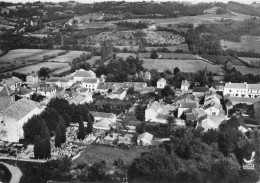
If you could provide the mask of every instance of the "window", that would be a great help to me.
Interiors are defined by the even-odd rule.
[[[229,92],[232,92],[232,90],[229,90]]]

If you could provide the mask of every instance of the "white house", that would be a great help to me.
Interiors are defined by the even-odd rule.
[[[181,102],[180,102],[179,104],[177,117],[180,118],[182,114],[186,113],[190,112],[188,113],[192,112],[192,110],[197,108],[198,107],[198,103]]]
[[[26,77],[26,82],[30,84],[38,83],[39,81],[38,75],[34,73],[31,74],[27,76]]]
[[[99,81],[99,79],[97,78],[84,78],[82,82],[82,87],[84,87],[88,89],[88,91],[93,92],[95,92],[97,88]]]
[[[165,79],[163,78],[161,78],[161,79],[157,81],[157,88],[163,89],[166,85],[167,84]]]
[[[12,76],[11,78],[3,79],[1,83],[4,84],[5,84],[11,88],[13,90],[14,90],[19,87],[20,87],[22,82],[19,78]]]
[[[198,121],[198,125],[196,126],[199,126],[203,128],[205,130],[203,131],[208,131],[210,129],[218,129],[220,124],[227,119],[225,116],[224,116],[208,115],[206,118],[200,121]]]
[[[185,80],[183,80],[181,86],[182,93],[183,92],[189,91],[189,87],[190,85],[189,81]]]
[[[117,91],[113,92],[108,95],[107,94],[107,98],[113,99],[117,99],[122,100],[126,97],[127,92],[128,91],[122,88],[119,88]]]
[[[151,145],[151,142],[153,138],[153,135],[147,132],[146,132],[142,134],[141,134],[138,136],[137,141],[138,145],[142,146],[146,146]]]
[[[25,99],[27,98],[22,98],[14,103],[10,106],[4,110],[0,112],[0,127],[1,125],[0,132],[0,140],[11,142],[18,142],[19,140],[24,138],[24,135],[23,126],[33,115],[37,115],[42,113],[42,112],[45,108],[44,106],[40,106],[40,104],[31,100]]]
[[[47,86],[45,87],[41,87],[41,88],[37,90],[37,93],[46,97],[51,98],[55,96],[56,94],[56,88],[51,86]]]
[[[157,116],[160,111],[160,103],[156,101],[152,103],[150,103],[147,105],[147,109],[145,111],[145,121],[156,121]]]
[[[232,83],[230,82],[225,84],[223,94],[224,96],[229,95],[231,97],[251,98],[260,98],[260,84],[256,84],[238,83]]]

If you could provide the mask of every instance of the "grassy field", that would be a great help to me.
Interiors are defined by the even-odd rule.
[[[201,60],[181,60],[163,59],[142,59],[144,62],[143,67],[149,69],[156,69],[160,72],[161,72],[167,69],[172,69],[175,67],[179,67],[182,72],[196,72],[205,68],[206,66],[208,70],[213,72],[214,73],[218,73],[222,71],[222,69],[221,67],[217,65],[213,65],[209,63],[205,62]]]
[[[244,57],[237,57],[240,59],[249,64],[253,66],[260,67],[260,58],[256,58]]]
[[[155,50],[159,48],[166,48],[171,51],[182,50],[188,52],[189,52],[188,47],[188,45],[186,44],[183,44],[174,46],[162,47],[147,47],[145,48],[146,50],[152,52],[150,51]]]
[[[208,60],[217,65],[224,65],[227,60],[230,60],[231,61],[233,65],[244,66],[245,66],[245,65],[235,58],[231,56],[214,55],[213,55],[201,55],[199,56],[207,60]]]
[[[0,62],[9,63],[11,64],[12,63],[19,61],[26,61],[33,60],[42,61],[44,56],[57,56],[58,53],[61,53],[65,51],[63,50],[52,50],[34,49],[17,49],[9,51],[5,56],[0,57]]]
[[[27,74],[32,72],[33,71],[37,72],[40,68],[45,67],[47,67],[51,69],[58,69],[56,70],[64,68],[68,66],[68,63],[64,63],[48,62],[41,62],[43,63],[34,64],[36,65],[31,65],[24,67],[14,70],[14,72],[17,72]]]
[[[101,56],[92,56],[94,57],[90,57],[92,58],[86,61],[86,62],[90,64],[91,65],[93,65],[94,64],[96,60],[101,59]]]
[[[251,74],[256,75],[260,74],[260,68],[251,68],[243,66],[236,66],[235,68],[243,74]]]
[[[259,53],[260,53],[260,40],[259,36],[255,36],[255,39],[254,41],[246,40],[242,42],[235,42],[220,40],[220,43],[223,50],[227,50],[228,49],[238,51],[253,51]],[[250,36],[253,37],[254,37],[254,36]]]
[[[80,56],[83,52],[84,54],[84,51],[71,51],[65,54],[52,59],[50,59],[47,61],[54,62],[61,62],[68,63],[72,62],[73,59],[79,57],[80,57]],[[85,52],[87,55],[88,53],[89,52]]]
[[[124,149],[116,147],[110,147],[98,145],[88,145],[84,150],[78,158],[73,161],[73,165],[75,166],[79,164],[85,163],[89,163],[92,164],[95,162],[99,162],[103,160],[105,160],[108,166],[113,166],[114,159],[115,160],[119,158],[123,159],[125,165],[128,165],[137,157],[143,152],[147,151],[148,150],[144,147],[132,147],[129,149]]]
[[[116,57],[118,58],[122,58],[125,59],[129,57],[130,56],[134,57],[135,59],[136,55],[135,53],[116,53]]]
[[[195,60],[199,59],[194,55],[190,54],[172,53],[157,53],[160,57],[160,59],[168,59],[183,60]],[[138,53],[139,58],[150,58],[151,54],[152,53]]]

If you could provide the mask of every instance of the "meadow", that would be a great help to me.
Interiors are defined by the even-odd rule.
[[[47,60],[50,62],[59,62],[68,63],[72,62],[72,60],[78,57],[80,57],[81,54],[85,52],[87,54],[90,52],[80,51],[69,51],[69,52],[63,55],[55,57],[55,58]]]
[[[190,54],[174,53],[157,53],[161,60],[162,59],[168,59],[183,60],[197,60],[198,58],[194,55]],[[151,54],[152,53],[138,53],[139,58],[150,58]]]
[[[239,59],[251,65],[252,66],[260,67],[260,58],[256,58],[244,57],[238,57]]]
[[[221,67],[217,65],[213,65],[204,61],[200,60],[182,60],[164,59],[142,59],[144,62],[143,67],[149,69],[156,69],[160,72],[162,72],[167,69],[172,69],[176,67],[180,67],[178,68],[183,72],[194,72],[194,73],[205,68],[205,66],[208,70],[213,72],[214,73],[218,73],[222,71],[222,69]]]
[[[208,60],[214,64],[219,65],[224,65],[227,60],[232,61],[230,62],[234,65],[242,66],[246,66],[244,64],[235,58],[231,56],[215,55],[201,55],[199,56],[207,60]]]
[[[31,65],[17,69],[16,69],[12,71],[17,72],[25,74],[31,73],[32,71],[37,72],[37,71],[41,69],[39,68],[46,67],[47,67],[53,70],[56,70],[64,68],[69,66],[69,64],[68,63],[64,63],[50,62],[41,62],[43,63],[34,64],[36,65]]]

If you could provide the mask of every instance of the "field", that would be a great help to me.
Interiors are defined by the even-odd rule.
[[[213,55],[201,55],[199,56],[207,60],[208,60],[214,64],[219,65],[224,65],[227,60],[230,60],[231,61],[233,65],[244,66],[245,66],[244,64],[235,58],[231,56],[214,55]]]
[[[243,74],[251,74],[256,75],[260,74],[260,68],[251,68],[243,66],[236,66],[235,68]]]
[[[146,47],[145,49],[150,52],[153,50],[155,50],[159,48],[166,48],[171,51],[173,52],[174,51],[178,50],[182,50],[186,52],[189,52],[188,47],[188,45],[186,44],[183,44],[174,46],[162,47]]]
[[[33,71],[37,72],[40,68],[44,67],[48,67],[48,68],[57,70],[60,69],[64,68],[68,66],[68,63],[64,63],[48,62],[41,62],[43,63],[34,64],[36,65],[31,65],[24,67],[14,70],[14,72],[17,72],[27,74],[32,72]]]
[[[143,147],[133,147],[130,149],[125,149],[114,147],[110,147],[98,145],[91,145],[87,146],[79,157],[72,162],[75,166],[79,164],[85,163],[89,163],[92,164],[95,162],[101,162],[99,161],[105,160],[108,166],[113,166],[114,159],[115,160],[119,158],[123,159],[125,165],[128,165],[137,157],[143,152],[147,150]]]
[[[94,64],[96,60],[101,59],[101,56],[93,56],[93,57],[85,62],[90,63],[88,64],[93,65]]]
[[[65,51],[63,50],[52,50],[34,49],[16,49],[10,51],[5,55],[1,57],[0,58],[0,62],[9,63],[13,63],[17,61],[27,61],[34,60],[41,61],[43,60],[43,56],[51,56],[56,55],[59,53],[61,53]]]
[[[218,73],[222,71],[221,67],[216,65],[213,65],[204,61],[200,60],[181,60],[163,59],[142,59],[144,62],[143,67],[149,69],[156,69],[160,72],[162,72],[167,69],[172,69],[176,67],[179,67],[182,72],[196,72],[205,68],[206,66],[208,70],[213,72],[214,73]]]
[[[94,22],[92,23],[79,24],[78,27],[77,25],[78,29],[86,29],[90,28],[88,29],[93,28],[99,29],[106,28],[111,28],[116,26],[110,23],[104,22]]]
[[[135,59],[136,55],[135,53],[116,53],[116,57],[118,58],[122,58],[125,59],[129,57],[130,56],[134,57]],[[138,55],[139,55],[139,54],[138,53]]]
[[[233,42],[221,40],[220,41],[221,46],[223,50],[232,49],[230,50],[241,51],[253,51],[259,53],[260,53],[260,40],[259,36],[250,36],[251,40],[243,40],[243,42]],[[255,40],[252,40],[253,39]]]
[[[256,58],[244,57],[238,57],[238,58],[251,65],[252,66],[260,67],[260,58]]]
[[[196,60],[198,59],[195,55],[189,54],[172,53],[158,53],[157,53],[159,57],[160,55],[160,59],[168,59],[183,60]],[[138,53],[139,58],[150,58],[151,54],[152,53]]]
[[[47,60],[53,62],[69,63],[72,62],[73,59],[79,57],[80,57],[80,56],[83,52],[84,54],[84,51],[71,51],[65,54],[52,59]],[[85,52],[87,55],[88,53],[89,52]]]

